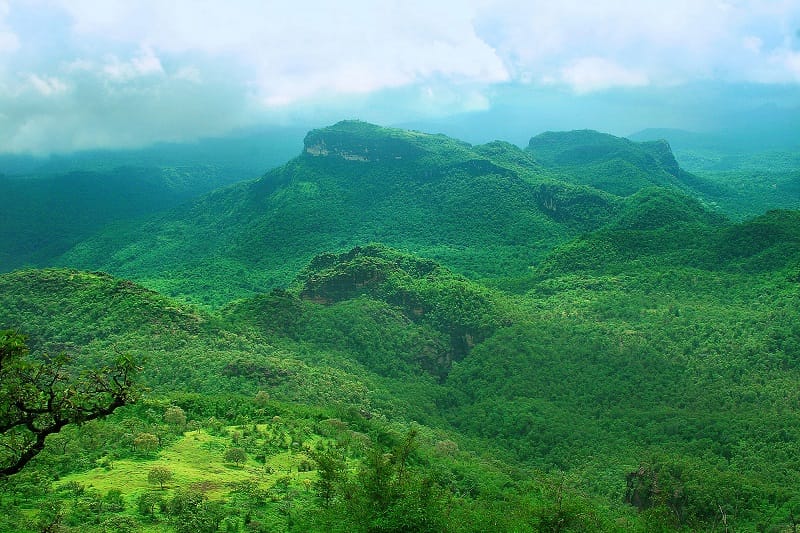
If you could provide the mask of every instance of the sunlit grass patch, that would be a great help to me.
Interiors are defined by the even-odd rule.
[[[165,498],[170,498],[178,488],[186,488],[202,492],[210,499],[222,499],[229,493],[231,484],[247,480],[256,481],[264,490],[272,487],[277,480],[287,477],[300,488],[308,489],[316,475],[315,471],[298,472],[298,463],[309,460],[307,456],[299,450],[280,452],[267,456],[264,465],[250,456],[239,465],[224,462],[223,454],[233,444],[229,437],[211,435],[202,429],[186,433],[172,444],[161,450],[152,459],[123,459],[111,462],[109,467],[98,467],[86,472],[66,476],[57,483],[57,487],[64,487],[71,481],[106,494],[111,489],[120,490],[129,506],[133,506],[138,495],[144,492],[162,490],[159,485],[148,481],[148,473],[157,466],[171,470],[173,477],[164,483],[163,492]]]

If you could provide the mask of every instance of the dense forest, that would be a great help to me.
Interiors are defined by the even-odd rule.
[[[0,476],[0,531],[365,531],[795,531],[800,523],[800,180],[797,152],[745,152],[678,136],[678,159],[666,139],[675,131],[643,132],[632,140],[587,130],[538,134],[523,148],[501,141],[475,146],[449,137],[346,121],[307,133],[300,155],[254,179],[216,162],[182,166],[169,157],[145,166],[113,163],[43,176],[28,168],[0,178],[16,198],[2,221],[0,292],[0,468],[16,464],[42,429],[64,420],[20,471]],[[83,187],[95,192],[71,215],[46,203]],[[9,425],[20,414],[40,417],[28,424]]]

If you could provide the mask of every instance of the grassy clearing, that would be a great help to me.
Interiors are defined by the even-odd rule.
[[[129,508],[135,508],[137,498],[142,492],[160,490],[158,485],[148,482],[148,474],[154,467],[164,467],[173,472],[173,478],[164,485],[163,496],[169,500],[178,488],[190,488],[204,492],[210,500],[224,499],[230,490],[230,484],[247,480],[256,481],[264,490],[273,487],[278,480],[288,477],[293,485],[308,491],[317,472],[298,472],[298,463],[309,459],[301,452],[282,452],[268,456],[264,465],[250,457],[239,466],[223,462],[223,452],[233,444],[229,437],[214,436],[203,430],[186,432],[181,438],[151,458],[115,460],[110,467],[98,467],[86,472],[65,476],[56,484],[57,488],[74,482],[104,494],[113,489],[120,490]]]

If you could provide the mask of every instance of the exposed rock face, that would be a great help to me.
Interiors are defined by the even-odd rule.
[[[304,154],[314,157],[337,157],[345,160],[363,162],[392,161],[410,158],[420,155],[422,150],[409,141],[411,137],[408,133],[379,127],[371,124],[357,121],[344,121],[327,128],[314,130],[308,133],[304,141]]]
[[[369,149],[366,147],[361,147],[362,153],[357,153],[349,151],[340,147],[334,147],[332,152],[328,147],[324,138],[319,138],[315,144],[306,144],[305,149],[306,153],[313,156],[327,156],[331,154],[338,156],[346,160],[359,161],[369,161]]]

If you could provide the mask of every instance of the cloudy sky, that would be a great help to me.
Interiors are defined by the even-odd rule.
[[[593,127],[621,134],[626,127],[707,127],[709,103],[800,105],[800,0],[604,0],[424,0],[253,1],[159,0],[0,0],[0,152],[39,154],[100,147],[136,146],[159,140],[184,140],[262,124],[325,124],[343,118],[358,118],[386,124],[444,120],[453,114],[490,114],[500,109],[538,110],[543,127]]]

